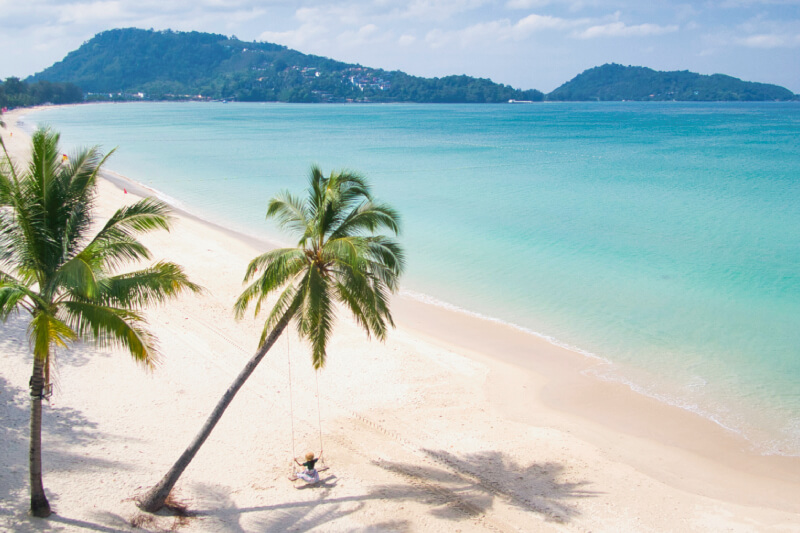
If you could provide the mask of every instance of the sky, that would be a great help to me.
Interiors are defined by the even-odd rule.
[[[522,89],[538,89],[548,93],[586,69],[607,63],[650,67],[657,70],[688,70],[705,74],[723,73],[746,80],[778,84],[800,94],[800,0],[711,0],[698,2],[627,0],[211,0],[0,0],[0,78],[29,76],[53,64],[101,31],[127,27],[213,32],[245,40],[274,42],[304,52],[351,63],[429,77],[462,74],[490,79]]]

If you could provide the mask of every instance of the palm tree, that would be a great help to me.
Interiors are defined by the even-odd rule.
[[[50,508],[42,484],[41,441],[42,401],[49,389],[51,364],[58,348],[66,348],[76,340],[91,340],[102,346],[122,346],[144,367],[153,368],[158,355],[139,309],[186,291],[199,291],[199,287],[189,281],[179,266],[161,261],[145,269],[114,275],[109,273],[127,262],[150,258],[150,252],[137,238],[138,234],[169,227],[168,208],[157,200],[145,199],[117,211],[92,239],[89,234],[98,173],[108,156],[102,157],[96,148],[81,151],[66,162],[61,159],[58,145],[59,134],[40,128],[32,136],[32,158],[27,168],[18,171],[0,138],[5,157],[0,166],[0,318],[4,321],[14,312],[24,311],[30,315],[29,335],[33,353],[33,369],[30,381],[31,412],[30,431],[30,473],[31,513],[39,518],[49,516]]]
[[[267,217],[276,219],[282,227],[295,233],[298,239],[296,247],[275,249],[253,259],[247,269],[244,282],[249,283],[234,305],[235,317],[241,318],[253,302],[257,317],[266,298],[274,292],[280,293],[263,327],[258,349],[222,397],[200,431],[162,480],[138,500],[139,507],[152,513],[162,508],[172,488],[211,432],[236,394],[290,322],[295,321],[299,335],[310,342],[314,368],[319,369],[325,365],[327,343],[333,330],[336,302],[343,304],[368,334],[384,341],[388,326],[394,326],[389,307],[389,295],[396,291],[404,265],[403,251],[396,241],[377,232],[387,230],[395,235],[399,233],[399,216],[390,206],[373,201],[367,180],[355,173],[333,172],[326,179],[318,167],[312,167],[307,197],[303,200],[284,191],[269,201]]]

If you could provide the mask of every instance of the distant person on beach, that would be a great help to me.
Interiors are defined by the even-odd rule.
[[[319,474],[315,467],[316,464],[320,458],[315,458],[314,452],[308,452],[305,456],[306,461],[304,463],[300,463],[296,457],[294,460],[299,466],[303,466],[305,470],[296,473],[295,476],[290,477],[290,480],[295,481],[293,480],[301,479],[308,483],[317,483],[320,481]],[[319,455],[322,456],[322,450]]]

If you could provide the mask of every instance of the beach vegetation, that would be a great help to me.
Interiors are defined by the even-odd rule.
[[[68,82],[53,82],[45,80],[28,83],[15,77],[9,77],[4,81],[0,81],[0,108],[9,108],[26,107],[48,103],[53,104],[64,104],[79,103],[83,101],[83,91],[75,84]]]
[[[43,488],[41,451],[42,403],[51,394],[52,374],[56,354],[78,341],[91,341],[104,348],[121,347],[144,367],[151,370],[158,361],[158,353],[142,312],[143,307],[162,302],[181,293],[200,291],[199,287],[190,281],[178,265],[168,262],[157,262],[141,269],[117,273],[122,267],[151,258],[150,252],[139,239],[139,235],[171,226],[168,206],[149,197],[117,210],[95,234],[91,235],[98,174],[110,154],[102,156],[97,148],[84,149],[67,157],[59,150],[59,135],[48,129],[38,129],[32,136],[31,157],[27,166],[17,167],[0,138],[4,157],[0,164],[0,319],[6,320],[14,313],[24,313],[30,316],[28,334],[32,351],[32,373],[29,383],[31,412],[30,421],[30,512],[37,517],[49,517],[51,509]]]
[[[318,370],[326,364],[328,342],[333,332],[337,306],[348,310],[368,335],[384,341],[388,328],[394,325],[389,306],[389,295],[397,290],[399,278],[404,268],[404,252],[395,238],[400,230],[398,213],[388,205],[374,200],[367,179],[352,172],[333,172],[326,178],[318,167],[312,167],[306,197],[301,198],[288,192],[279,193],[268,202],[267,218],[275,220],[286,230],[294,234],[296,246],[271,250],[253,259],[248,265],[244,279],[246,287],[235,303],[234,314],[241,319],[252,306],[257,317],[270,296],[278,295],[263,325],[257,350],[222,397],[201,429],[184,452],[159,483],[138,499],[138,505],[145,511],[155,512],[161,508],[173,487],[211,432],[238,391],[289,324],[293,322],[299,336],[310,344],[312,365]]]

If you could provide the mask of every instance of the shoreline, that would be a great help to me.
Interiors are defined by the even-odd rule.
[[[608,381],[587,374],[587,370],[603,362],[535,336],[511,325],[462,313],[402,296],[394,297],[393,308],[399,330],[391,336],[412,344],[439,347],[458,373],[470,373],[465,368],[482,368],[485,372],[481,387],[491,419],[504,428],[524,427],[511,437],[519,449],[527,449],[530,443],[519,436],[535,430],[552,430],[566,436],[570,450],[587,447],[593,450],[588,456],[605,461],[610,472],[619,473],[613,465],[623,465],[638,475],[666,485],[696,498],[707,498],[745,508],[731,511],[735,516],[748,518],[748,509],[757,508],[800,517],[800,457],[760,455],[750,450],[745,439],[694,413],[635,392],[623,383]],[[173,205],[178,225],[188,225],[220,236],[238,249],[263,250],[269,243],[210,222]],[[102,179],[112,186],[100,194],[105,203],[112,195],[108,190],[127,188],[131,195],[154,192],[118,174],[105,171]],[[492,448],[493,438],[484,434],[476,449]],[[466,400],[462,392],[447,396],[446,405]],[[15,112],[28,110],[16,110],[5,115],[9,129],[16,128]],[[457,419],[471,420],[471,415],[456,414]],[[124,201],[117,193],[112,203]],[[235,287],[238,278],[225,284]],[[661,493],[654,487],[656,501]]]

